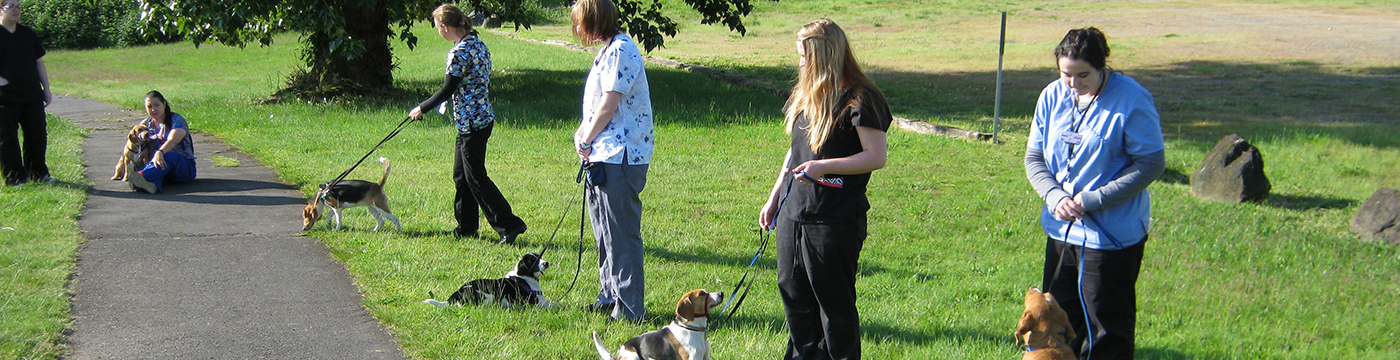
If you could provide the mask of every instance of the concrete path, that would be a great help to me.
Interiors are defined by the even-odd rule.
[[[117,157],[125,142],[125,133],[143,113],[124,111],[114,105],[60,95],[47,111],[91,130],[84,147],[87,179],[94,184],[79,223],[88,241],[79,248],[77,267],[71,285],[74,323],[67,340],[70,347],[67,359],[403,359],[395,341],[361,304],[362,298],[343,265],[331,259],[325,246],[316,240],[299,236],[300,211],[306,200],[294,186],[283,183],[275,172],[209,135],[194,134],[199,179],[189,184],[167,184],[161,194],[132,193],[124,182],[110,180]],[[238,167],[214,167],[209,158],[216,155],[241,161]]]

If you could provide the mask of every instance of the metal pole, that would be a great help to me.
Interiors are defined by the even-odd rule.
[[[1006,27],[1006,12],[1001,12],[1001,26],[998,56],[998,64],[996,86],[996,97],[994,111],[994,130],[992,140],[994,144],[998,143],[998,138],[1000,118],[1000,112],[1002,93],[1002,72]]]

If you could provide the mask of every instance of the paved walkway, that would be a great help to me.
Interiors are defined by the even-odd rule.
[[[403,359],[395,341],[361,304],[362,298],[343,265],[331,259],[324,245],[313,239],[298,236],[303,195],[293,186],[282,182],[275,172],[211,136],[194,134],[199,179],[190,184],[168,184],[159,195],[132,193],[124,182],[110,180],[117,157],[125,141],[125,133],[142,115],[106,103],[59,95],[47,111],[91,130],[84,147],[85,177],[94,184],[79,223],[88,240],[79,250],[76,272],[71,282],[73,321],[68,359]],[[214,167],[209,159],[214,155],[240,160],[240,167]]]

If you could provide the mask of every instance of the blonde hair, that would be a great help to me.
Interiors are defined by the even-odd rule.
[[[874,85],[864,74],[855,60],[844,31],[831,20],[823,18],[811,22],[796,31],[797,40],[801,42],[806,64],[798,69],[798,80],[788,100],[788,105],[785,109],[786,133],[791,134],[798,115],[804,115],[808,120],[807,132],[809,145],[813,153],[818,153],[835,127],[842,109],[859,103],[859,99],[864,97],[863,91],[857,91],[849,104],[839,104],[843,89],[850,88],[854,92],[859,84],[875,90]]]
[[[450,27],[458,27],[470,32],[473,26],[471,21],[465,15],[459,7],[453,4],[442,4],[432,12],[432,17],[436,24],[446,25]]]
[[[575,36],[586,45],[592,45],[602,39],[610,39],[622,31],[619,21],[620,16],[617,7],[609,0],[579,0],[571,7],[571,21],[575,26],[573,30]]]

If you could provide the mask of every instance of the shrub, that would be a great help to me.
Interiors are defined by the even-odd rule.
[[[23,18],[22,23],[34,29],[47,49],[87,49],[107,47],[121,47],[168,41],[178,39],[144,39],[137,30],[141,24],[137,2],[133,0],[28,0],[23,2]]]

